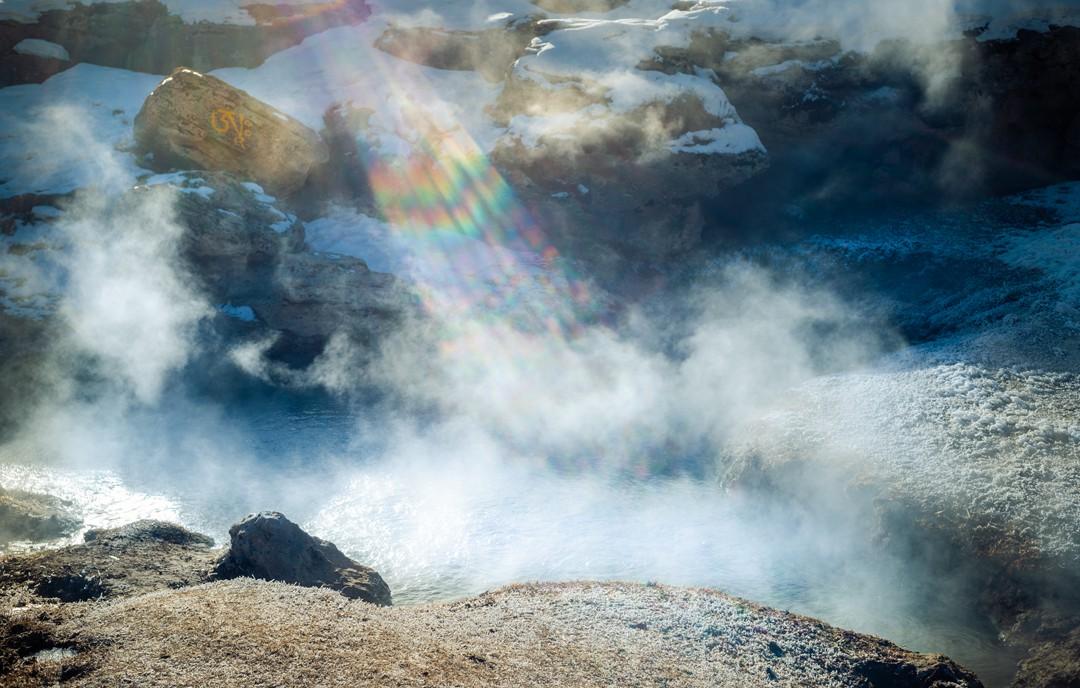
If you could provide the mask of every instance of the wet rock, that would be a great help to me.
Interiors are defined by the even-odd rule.
[[[58,539],[73,534],[79,527],[82,521],[72,513],[72,506],[69,502],[47,495],[0,488],[0,545],[15,541],[39,542]]]
[[[248,577],[282,582],[308,587],[326,587],[341,592],[344,596],[381,605],[391,605],[391,592],[377,572],[348,558],[331,543],[311,536],[278,512],[263,512],[249,516],[230,528],[231,547],[215,566],[214,573],[217,578],[226,579]]]
[[[905,661],[911,658],[866,659],[855,665],[854,673],[865,678],[873,688],[952,688],[956,686],[968,686],[972,688],[981,688],[982,684],[974,675],[945,657],[919,656],[914,658],[923,663]]]
[[[168,76],[148,97],[135,120],[135,138],[140,151],[148,155],[148,163],[158,169],[203,169],[231,172],[255,181],[275,193],[288,194],[297,190],[303,185],[312,169],[327,162],[330,153],[317,134],[290,117],[219,79],[181,67]]]

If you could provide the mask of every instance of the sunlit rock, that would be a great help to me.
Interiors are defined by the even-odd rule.
[[[140,150],[149,156],[148,163],[159,169],[186,169],[197,168],[231,172],[256,181],[273,192],[286,194],[299,190],[313,168],[328,161],[329,151],[316,133],[283,113],[214,77],[181,67],[165,79],[148,97],[135,120],[135,137]]]
[[[341,592],[344,596],[386,606],[391,604],[391,594],[389,588],[377,572],[348,558],[331,543],[309,535],[283,515],[276,512],[264,512],[250,515],[230,528],[231,547],[215,566],[215,575],[220,578],[252,577],[265,580],[279,581],[307,587],[327,587]]]

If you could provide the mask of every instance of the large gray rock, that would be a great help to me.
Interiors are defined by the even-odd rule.
[[[224,579],[247,577],[283,582],[308,587],[326,587],[341,592],[344,596],[386,606],[392,605],[390,589],[377,572],[348,558],[334,544],[309,535],[279,512],[263,512],[250,515],[230,528],[231,547],[215,566],[214,576]]]

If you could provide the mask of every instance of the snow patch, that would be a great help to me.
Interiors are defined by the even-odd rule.
[[[66,61],[70,61],[70,56],[67,50],[61,45],[46,40],[29,38],[22,40],[14,46],[14,52],[21,54]]]

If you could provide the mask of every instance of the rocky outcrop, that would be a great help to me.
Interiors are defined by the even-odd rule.
[[[147,98],[134,123],[136,141],[148,164],[157,169],[204,169],[230,172],[255,181],[275,193],[289,194],[302,187],[313,168],[326,163],[329,158],[328,150],[317,134],[297,121],[264,103],[216,78],[181,67],[168,76]]]
[[[230,528],[231,547],[215,565],[214,576],[220,579],[247,577],[283,582],[308,587],[324,587],[338,591],[346,597],[363,600],[378,605],[390,605],[392,601],[389,588],[377,572],[346,557],[331,543],[311,536],[278,512],[263,512],[249,516]]]
[[[363,22],[372,12],[364,0],[348,0],[319,3],[251,3],[243,9],[254,24],[206,21],[186,21],[157,0],[132,0],[126,2],[72,3],[66,8],[52,9],[20,17],[7,17],[0,6],[0,86],[41,81],[60,69],[81,62],[163,75],[182,65],[205,71],[230,66],[254,67],[274,53],[297,44],[307,36],[333,27]],[[69,59],[48,61],[16,52],[13,47],[27,38],[54,42],[67,52]]]
[[[80,519],[73,513],[71,504],[52,496],[0,488],[0,546],[15,541],[40,542],[57,539],[73,534],[81,524]]]
[[[0,560],[0,589],[12,594],[70,602],[129,596],[164,589],[193,585],[203,581],[215,556],[210,538],[166,522],[143,520],[119,528],[87,531],[84,543],[59,549],[9,556]]]

